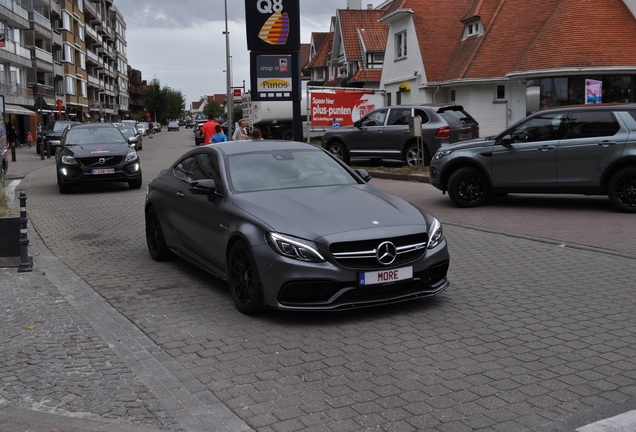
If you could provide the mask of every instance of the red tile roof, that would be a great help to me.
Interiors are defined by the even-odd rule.
[[[317,47],[317,53],[307,66],[309,68],[322,68],[326,67],[331,58],[332,48],[333,43],[334,35],[333,33],[328,33],[326,38],[324,38],[322,45],[319,47]]]
[[[375,50],[384,50],[388,34],[388,25],[379,22],[379,19],[386,13],[382,10],[356,9],[340,9],[337,12],[344,49],[344,54],[348,62],[359,61],[363,60],[359,32],[364,34],[365,40],[374,44]],[[383,39],[382,48],[378,48],[378,41]]]
[[[353,75],[349,82],[353,83],[354,82],[358,82],[379,83],[381,79],[382,71],[381,69],[360,69]]]
[[[626,67],[636,70],[636,19],[622,0],[542,0],[539,8],[535,0],[454,0],[441,3],[428,0],[395,0],[387,14],[399,8],[412,9],[414,22],[422,57],[429,82],[440,82],[459,79],[500,78],[511,72],[576,67]],[[479,17],[484,27],[484,34],[462,40],[464,21]]]

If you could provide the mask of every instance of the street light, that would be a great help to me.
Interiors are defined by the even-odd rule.
[[[228,133],[228,138],[232,136],[233,120],[233,105],[232,94],[231,65],[230,46],[228,26],[227,5],[227,0],[224,0],[225,10],[225,32],[224,32],[226,39],[226,105],[227,111]]]

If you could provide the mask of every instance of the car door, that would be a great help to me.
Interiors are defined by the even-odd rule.
[[[566,130],[563,138],[559,143],[557,151],[557,161],[558,185],[560,190],[576,187],[590,187],[599,186],[603,172],[612,162],[619,159],[629,135],[629,129],[623,120],[618,118],[614,112],[607,110],[586,109],[585,111],[572,111],[569,115]]]
[[[387,121],[382,134],[380,134],[383,151],[387,157],[392,157],[398,159],[402,159],[402,153],[406,142],[410,139],[409,130],[409,120],[413,115],[413,109],[409,107],[394,107],[389,110]]]
[[[386,119],[388,113],[388,109],[380,109],[372,112],[361,119],[357,124],[357,130],[349,135],[347,144],[351,157],[370,156],[382,156],[383,152],[383,143],[382,136]]]
[[[222,268],[219,249],[219,237],[223,231],[224,221],[221,208],[223,202],[221,182],[218,172],[218,165],[213,154],[208,152],[201,152],[191,156],[187,164],[189,176],[178,194],[180,199],[179,208],[175,210],[179,216],[175,225],[182,242],[192,256],[206,265],[218,268]],[[214,179],[219,193],[211,194],[194,194],[190,189],[197,180]]]
[[[492,150],[491,161],[492,182],[494,187],[521,190],[555,189],[557,184],[557,175],[556,152],[566,112],[557,112],[543,113],[529,118],[514,126],[509,130],[500,135]],[[501,142],[506,139],[510,141],[506,145]]]

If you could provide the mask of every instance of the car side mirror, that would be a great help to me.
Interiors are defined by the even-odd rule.
[[[189,189],[191,193],[198,195],[213,195],[216,191],[216,182],[212,179],[202,179],[200,180],[194,181]]]
[[[354,127],[358,127],[359,128],[361,123],[360,120],[358,120],[354,122],[353,125]]]
[[[505,146],[509,146],[512,144],[513,140],[511,135],[505,135],[500,139],[500,143]]]
[[[364,181],[368,183],[371,179],[371,176],[369,172],[365,169],[356,169],[355,171]]]

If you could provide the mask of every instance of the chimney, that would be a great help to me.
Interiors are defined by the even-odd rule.
[[[373,10],[373,4],[369,3],[367,5],[367,10]]]

